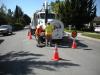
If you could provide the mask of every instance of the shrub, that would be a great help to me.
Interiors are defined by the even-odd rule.
[[[23,25],[19,23],[15,23],[13,26],[13,30],[16,31],[21,30],[25,27]]]

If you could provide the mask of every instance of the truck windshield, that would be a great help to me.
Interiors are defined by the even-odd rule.
[[[55,19],[55,14],[49,13],[47,17],[49,19]],[[41,13],[40,16],[41,19],[45,19],[45,13]]]

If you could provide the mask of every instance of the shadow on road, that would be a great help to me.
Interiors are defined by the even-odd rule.
[[[87,48],[89,46],[87,45],[83,43],[82,44],[82,40],[76,40],[77,46],[79,48]]]
[[[0,35],[0,37],[3,37],[12,36],[16,34],[14,31],[11,35],[11,33],[4,35]]]
[[[88,51],[93,49],[85,48],[87,49],[83,49],[83,50],[87,50]]]
[[[2,39],[0,39],[0,44],[3,43],[4,40]]]
[[[40,60],[39,61],[40,57],[45,56],[41,54],[36,54],[22,51],[20,52],[10,52],[4,55],[0,55],[0,75],[30,75],[28,74],[36,75],[36,73],[34,71],[35,68],[38,69],[46,70],[51,71],[55,71],[59,68],[67,68],[71,66],[79,66],[81,65],[77,64],[67,61],[68,62],[58,61],[59,62],[51,61],[44,61]]]
[[[63,39],[63,40],[58,41],[58,39],[53,45],[54,48],[54,44],[57,43],[59,48],[71,48],[72,47],[73,39],[67,36],[66,35]],[[77,48],[87,48],[89,46],[87,45],[83,43],[82,44],[82,40],[76,40]]]

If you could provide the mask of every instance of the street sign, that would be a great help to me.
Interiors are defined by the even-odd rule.
[[[77,31],[73,31],[72,33],[72,37],[75,38],[77,35]]]

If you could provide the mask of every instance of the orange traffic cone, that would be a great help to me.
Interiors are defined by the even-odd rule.
[[[74,49],[78,47],[77,46],[74,38],[72,45],[73,50]]]
[[[55,43],[55,47],[54,51],[55,49],[54,54],[52,60],[57,61],[60,59],[59,57],[57,45]]]
[[[32,35],[30,31],[29,33],[29,39],[31,40],[32,39]]]

